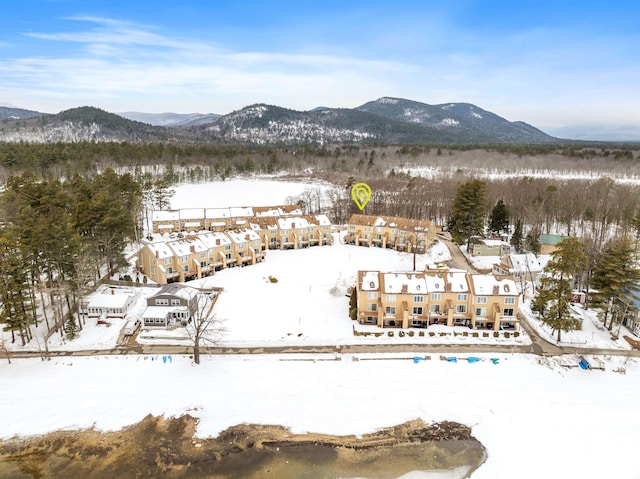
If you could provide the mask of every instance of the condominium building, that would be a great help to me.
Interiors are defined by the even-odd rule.
[[[397,272],[359,271],[356,288],[358,301],[357,319],[360,324],[369,324],[385,328],[408,328],[412,327],[425,328],[435,323],[450,326],[464,326],[474,329],[487,329],[491,330],[514,329],[518,327],[518,293],[515,282],[510,278],[499,279],[491,275],[479,275],[453,270],[439,270],[422,272]]]
[[[345,240],[347,244],[362,246],[387,248],[399,251],[423,253],[432,246],[435,241],[436,228],[430,220],[417,220],[395,217],[353,214],[349,220]]]

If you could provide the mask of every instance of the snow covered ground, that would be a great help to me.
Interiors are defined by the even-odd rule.
[[[0,361],[1,388],[0,409],[12,413],[0,415],[0,437],[36,434],[58,429],[89,427],[112,430],[138,421],[148,414],[178,415],[188,412],[200,418],[198,436],[213,436],[228,427],[240,423],[283,424],[299,434],[310,431],[334,434],[361,434],[416,418],[431,421],[453,420],[472,426],[473,434],[488,448],[488,461],[473,475],[473,479],[563,477],[632,479],[640,476],[636,453],[640,427],[636,401],[640,394],[640,364],[637,359],[611,358],[604,372],[561,367],[558,360],[524,355],[497,355],[498,365],[487,360],[474,363],[440,361],[437,356],[415,364],[410,353],[405,355],[311,356],[205,356],[201,365],[196,367],[188,357],[174,356],[171,361],[141,356],[58,358],[46,363],[36,359],[15,359],[11,365]]]
[[[327,191],[335,189],[334,185],[325,182],[305,180],[305,182],[284,181],[264,179],[263,177],[254,179],[239,179],[192,184],[183,184],[173,187],[175,194],[171,199],[171,208],[175,209],[186,208],[217,208],[237,206],[267,206],[285,204],[289,197],[296,197],[308,190],[318,190],[323,194]]]

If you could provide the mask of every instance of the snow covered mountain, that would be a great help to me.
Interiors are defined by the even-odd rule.
[[[2,105],[0,108],[0,120],[22,120],[26,119],[39,117],[45,114],[40,112],[29,110],[23,109],[11,106]]]
[[[383,97],[377,100],[364,104],[356,109],[372,113],[398,121],[415,124],[440,131],[454,130],[462,133],[470,138],[479,137],[493,138],[494,142],[520,143],[543,143],[552,142],[558,140],[538,129],[524,122],[511,122],[495,114],[468,103],[452,103],[432,105],[399,98]]]
[[[310,111],[297,111],[265,104],[255,104],[223,116],[212,114],[149,114],[129,111],[120,116],[92,107],[75,108],[55,115],[44,115],[37,119],[5,121],[0,129],[0,141],[30,141],[39,142],[62,141],[172,141],[271,144],[310,143],[324,144],[337,143],[366,143],[389,144],[413,143],[442,144],[540,143],[548,143],[561,141],[523,122],[512,122],[471,104],[459,103],[432,105],[401,99],[384,97],[354,109],[330,108],[316,108]]]

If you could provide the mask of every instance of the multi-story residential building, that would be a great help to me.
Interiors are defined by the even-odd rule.
[[[355,214],[349,219],[345,242],[352,245],[388,248],[400,251],[423,253],[432,246],[435,241],[436,228],[430,220],[417,220],[395,217],[362,215]]]
[[[213,208],[190,208],[175,210],[159,210],[152,213],[151,229],[153,234],[158,234],[176,232],[185,232],[205,230],[214,231],[222,231],[246,227],[248,222],[253,218],[264,218],[268,217],[275,218],[301,215],[302,211],[298,205],[282,205],[278,206],[248,207]]]
[[[190,234],[183,238],[146,244],[138,251],[137,269],[156,283],[165,284],[175,282],[183,282],[208,276],[222,269],[237,266],[242,266],[263,261],[266,256],[259,235],[251,229],[239,229],[225,232],[208,232],[197,234]]]
[[[518,292],[514,281],[508,278],[498,279],[491,275],[471,275],[461,271],[452,271],[443,270],[422,272],[400,272],[358,271],[357,294],[358,299],[357,320],[362,324],[370,324],[385,327],[407,328],[412,327],[424,328],[435,323],[450,326],[464,326],[475,329],[514,329],[517,325]]]

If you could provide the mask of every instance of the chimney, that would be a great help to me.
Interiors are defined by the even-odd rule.
[[[249,241],[250,237],[250,235],[248,234],[245,235],[245,240],[248,241]]]
[[[195,253],[195,245],[190,245],[190,251],[191,253]]]
[[[218,239],[220,238],[216,239],[216,245],[219,246],[220,244],[220,239]]]
[[[292,222],[291,224],[291,228],[294,229],[295,229],[295,222]]]
[[[499,293],[499,285],[494,285],[493,288],[493,295],[498,295]]]
[[[450,282],[446,282],[445,285],[445,292],[451,292],[452,288],[452,286]]]
[[[156,259],[160,258],[159,257],[159,253],[156,249],[155,254]]]
[[[111,294],[114,295],[115,294],[115,290],[113,289],[111,289]]]
[[[401,293],[404,294],[408,293],[408,286],[407,284],[403,284],[401,288]]]

